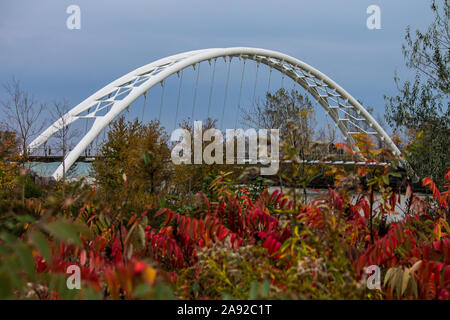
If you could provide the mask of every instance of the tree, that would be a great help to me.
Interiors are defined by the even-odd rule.
[[[313,108],[311,106],[300,109],[296,118],[288,120],[286,124],[286,134],[281,143],[281,159],[288,162],[281,166],[280,174],[283,179],[288,182],[288,185],[292,188],[293,192],[294,203],[297,203],[297,193],[296,189],[300,186],[303,190],[303,202],[307,203],[307,195],[306,188],[311,181],[323,174],[320,165],[313,165],[308,163],[308,161],[315,160],[322,150],[321,146],[314,142],[313,138],[314,136],[315,117]]]
[[[450,154],[447,149],[450,144],[450,113],[449,109],[450,73],[449,65],[450,59],[450,43],[449,20],[450,12],[448,0],[440,1],[432,0],[431,9],[434,15],[434,21],[425,32],[417,30],[413,35],[409,26],[406,31],[405,42],[402,47],[403,54],[406,61],[406,65],[414,74],[414,80],[402,82],[396,73],[394,79],[399,92],[395,97],[385,97],[386,103],[386,118],[389,124],[397,131],[404,131],[411,141],[420,131],[421,143],[416,152],[410,156],[410,163],[417,175],[422,178],[428,176],[432,177],[439,185],[443,185],[442,179],[450,162]]]
[[[41,131],[45,123],[40,122],[40,117],[45,105],[36,101],[33,96],[22,90],[20,82],[14,78],[9,82],[3,85],[8,97],[7,100],[1,102],[5,114],[9,125],[17,134],[17,138],[19,139],[21,155],[20,161],[22,176],[24,176],[26,171],[25,165],[29,159],[28,145],[31,141],[31,139]],[[22,187],[22,201],[25,202],[25,183],[23,180]]]
[[[289,92],[282,88],[272,94],[273,93],[268,92],[263,103],[258,102],[250,111],[242,109],[243,119],[244,123],[251,127],[271,129],[280,129],[280,139],[283,140],[289,135],[287,124],[289,120],[294,121],[294,122],[299,119],[299,112],[302,110],[313,110],[312,104],[308,97],[301,95],[296,89]],[[295,140],[294,143],[298,143]]]
[[[10,131],[6,130],[0,130],[0,184],[1,196],[8,195],[14,189],[15,185],[14,180],[17,175],[17,160],[19,157],[18,147],[18,143],[15,132]]]
[[[296,188],[300,186],[303,188],[304,198],[306,198],[306,186],[313,179],[318,176],[319,170],[317,166],[311,166],[306,164],[316,150],[313,146],[316,122],[314,109],[312,103],[307,96],[301,95],[297,90],[293,90],[289,93],[283,87],[273,94],[267,93],[264,103],[257,103],[255,107],[249,111],[243,110],[243,120],[251,126],[255,126],[259,128],[276,129],[280,130],[281,149],[280,152],[282,160],[288,160],[288,163],[281,165],[278,176],[282,187],[285,180],[288,184],[292,188],[294,197],[296,200]]]
[[[72,139],[80,134],[78,130],[74,130],[70,125],[67,120],[65,116],[69,109],[68,102],[65,100],[62,101],[53,101],[53,107],[54,111],[55,121],[60,119],[61,129],[56,132],[53,137],[56,139],[55,148],[56,146],[56,151],[60,151],[63,159],[62,163],[63,167],[62,188],[62,195],[64,199],[65,194],[66,172],[65,160],[67,153],[71,148]]]
[[[200,164],[194,164],[194,152],[191,153],[191,164],[186,164],[182,163],[177,165],[173,165],[173,177],[171,180],[173,184],[173,191],[182,198],[188,198],[201,191],[208,191],[209,183],[215,178],[220,175],[221,171],[226,172],[232,171],[232,177],[237,178],[242,171],[241,165],[233,164],[226,164],[225,151],[223,153],[223,164],[207,164],[203,162]],[[202,150],[205,150],[205,147],[211,143],[203,140],[203,133],[209,129],[213,129],[216,128],[217,121],[210,118],[207,118],[202,124],[201,132],[198,127],[196,131],[190,121],[186,120],[180,123],[180,128],[187,130],[192,137],[199,135],[202,140]],[[236,139],[234,142],[234,155],[236,155],[237,146]],[[194,139],[191,139],[191,150],[194,150]]]
[[[157,120],[145,125],[136,120],[128,123],[123,116],[111,124],[111,127],[107,134],[107,140],[101,148],[101,155],[93,162],[94,175],[108,201],[123,201],[124,196],[131,206],[137,207],[162,188],[168,181],[170,174],[169,162],[170,154],[168,143],[168,136]]]

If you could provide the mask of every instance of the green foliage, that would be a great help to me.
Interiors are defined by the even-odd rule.
[[[278,180],[283,187],[286,186],[295,199],[300,198],[297,189],[302,187],[303,191],[303,200],[307,202],[306,195],[306,187],[314,180],[324,175],[324,169],[319,165],[311,166],[304,161],[312,160],[316,160],[321,147],[314,143],[314,139],[316,123],[313,104],[308,97],[301,94],[295,89],[289,92],[282,88],[274,93],[267,93],[265,100],[262,104],[257,104],[250,112],[244,111],[244,121],[251,125],[261,128],[272,128],[280,130],[280,159],[286,162],[281,163],[278,175]]]
[[[43,200],[33,199],[23,205],[19,200],[11,209],[5,204],[0,209],[0,298],[7,299],[304,299],[450,299],[450,229],[447,220],[450,197],[450,171],[444,176],[446,190],[441,192],[432,179],[423,179],[423,185],[430,189],[434,201],[426,201],[414,195],[408,187],[405,195],[390,185],[398,159],[387,149],[375,149],[375,141],[362,135],[354,137],[367,165],[355,167],[353,172],[331,167],[328,173],[336,183],[326,193],[302,202],[277,190],[270,195],[265,188],[259,194],[235,183],[232,173],[221,173],[211,181],[206,194],[198,193],[190,205],[182,205],[172,196],[152,194],[153,198],[141,212],[131,212],[121,201],[109,203],[97,188],[79,183],[73,184],[65,198],[54,194]],[[379,265],[384,279],[381,290],[372,291],[367,288],[364,272],[369,265]],[[69,265],[80,266],[81,290],[69,290],[66,284]],[[399,216],[398,202],[402,195],[410,199],[405,218],[398,222],[388,223],[388,217]],[[379,158],[388,159],[390,164],[380,168],[368,166]],[[339,143],[336,147],[352,152],[350,147]],[[123,189],[128,188],[129,179],[121,181]],[[123,191],[130,194],[139,189]],[[381,196],[376,200],[373,193]]]
[[[6,197],[10,197],[14,190],[16,186],[15,181],[15,177],[17,173],[17,168],[18,166],[17,161],[19,157],[18,148],[18,141],[15,133],[8,130],[1,124],[0,137],[0,198]]]
[[[267,93],[267,94],[263,103],[257,103],[251,111],[241,110],[244,114],[244,121],[250,125],[250,127],[280,129],[280,139],[284,140],[293,135],[292,134],[288,125],[289,122],[300,123],[308,129],[304,132],[297,132],[299,139],[293,139],[302,142],[301,135],[310,135],[312,129],[310,125],[313,120],[308,114],[307,122],[303,121],[301,112],[305,110],[309,113],[313,111],[313,106],[311,101],[296,90],[289,92],[282,88],[274,93]],[[292,143],[296,143],[294,140]]]
[[[169,162],[170,154],[167,135],[158,122],[151,122],[145,125],[137,121],[128,122],[122,117],[112,123],[111,129],[108,133],[108,139],[102,147],[102,157],[96,160],[93,165],[94,173],[97,182],[101,188],[102,192],[108,202],[118,202],[121,206],[130,211],[139,211],[144,209],[146,205],[153,200],[153,196],[166,184],[170,174]]]
[[[407,136],[412,140],[420,131],[422,144],[417,145],[417,150],[411,155],[410,162],[416,174],[423,178],[428,176],[434,179],[439,185],[443,187],[443,177],[450,162],[450,154],[447,149],[450,144],[450,112],[449,108],[450,76],[449,64],[450,60],[450,40],[449,25],[450,9],[448,1],[437,1],[433,0],[430,5],[436,19],[424,33],[418,30],[413,35],[408,27],[403,48],[403,53],[406,60],[406,65],[414,74],[414,80],[402,82],[396,74],[394,79],[399,89],[398,95],[393,97],[385,97],[387,103],[386,108],[386,117],[389,123],[398,132],[405,128]]]
[[[25,190],[25,198],[29,199],[32,198],[39,198],[43,196],[44,195],[44,191],[42,187],[34,182],[30,175],[26,175],[23,179],[24,180]]]
[[[258,176],[255,180],[255,181],[249,184],[246,188],[249,193],[250,197],[254,202],[264,190],[268,188],[268,184],[266,179],[260,176]]]
[[[219,175],[221,171],[233,172],[233,177],[238,177],[242,169],[236,165],[226,164],[225,157],[223,160],[223,164],[219,165],[215,164],[210,165],[205,163],[199,164],[194,164],[194,151],[191,154],[191,164],[181,164],[173,166],[173,173],[171,181],[171,192],[175,193],[181,197],[184,203],[190,204],[196,193],[207,190],[209,182]],[[202,124],[202,132],[194,132],[193,126],[187,121],[181,122],[180,127],[188,131],[193,138],[196,134],[200,135],[209,129],[216,128],[217,121],[209,118],[204,122]],[[202,151],[210,143],[202,140]],[[191,139],[191,150],[194,150],[194,139]]]

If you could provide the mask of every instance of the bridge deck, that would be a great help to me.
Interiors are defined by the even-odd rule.
[[[364,161],[360,161],[352,159],[342,159],[346,157],[341,156],[339,160],[324,160],[314,159],[302,160],[297,163],[312,165],[318,164],[325,165],[353,165],[362,166],[366,165],[375,166],[384,166],[390,164],[387,162],[373,162],[367,163]],[[62,162],[63,158],[61,155],[48,155],[46,156],[30,156],[29,158],[30,162],[45,163],[58,162]],[[102,156],[80,156],[76,162],[93,162],[95,159],[102,158]],[[292,163],[292,160],[279,160],[279,163]],[[250,160],[244,158],[244,165],[251,165]],[[262,165],[260,161],[258,161],[255,165]],[[277,162],[277,160],[272,160],[272,162]],[[167,161],[170,162],[170,160]]]

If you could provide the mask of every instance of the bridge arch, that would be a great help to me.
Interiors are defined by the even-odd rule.
[[[216,48],[191,51],[163,58],[136,69],[112,82],[92,95],[69,111],[61,118],[56,121],[27,146],[30,153],[36,150],[62,128],[80,119],[94,119],[92,126],[73,149],[69,152],[64,160],[65,166],[61,163],[52,176],[58,181],[63,175],[63,167],[67,171],[107,125],[113,121],[120,113],[146,92],[158,83],[162,83],[169,76],[191,66],[195,66],[201,62],[219,58],[236,57],[253,60],[264,64],[281,72],[303,87],[327,112],[350,144],[354,142],[352,134],[357,133],[364,133],[374,135],[385,142],[386,146],[396,155],[401,155],[400,151],[389,136],[364,107],[346,91],[326,75],[306,63],[288,55],[275,51],[257,48],[241,47],[234,47],[230,48]],[[364,122],[373,131],[367,131],[360,125]]]

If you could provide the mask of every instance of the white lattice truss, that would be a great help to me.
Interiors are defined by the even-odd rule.
[[[387,147],[396,155],[400,155],[400,151],[388,135],[363,106],[354,98],[330,78],[311,66],[295,58],[279,52],[263,49],[243,47],[234,47],[232,48],[216,48],[186,52],[161,59],[139,68],[112,82],[73,108],[60,119],[56,121],[29,145],[29,151],[32,152],[36,150],[65,125],[69,125],[80,119],[94,119],[92,126],[65,158],[65,166],[61,163],[52,176],[58,181],[63,175],[64,166],[66,171],[75,163],[78,158],[93,141],[120,113],[151,88],[159,83],[163,84],[165,79],[171,75],[191,66],[195,66],[204,61],[211,61],[220,57],[228,58],[236,57],[253,60],[258,63],[262,63],[281,72],[303,87],[325,110],[331,117],[350,145],[355,142],[351,134],[362,133],[376,136],[386,143]]]

